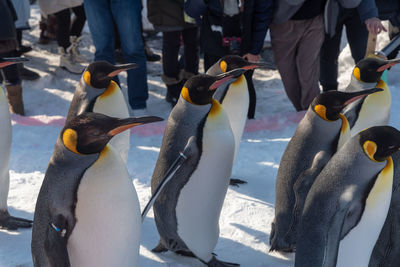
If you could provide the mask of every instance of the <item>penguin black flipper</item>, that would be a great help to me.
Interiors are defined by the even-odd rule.
[[[241,180],[242,179],[231,178],[230,181],[230,185],[237,187],[239,187],[240,184],[247,184],[247,181]]]
[[[363,98],[358,101],[352,103],[347,106],[343,109],[343,114],[347,119],[349,123],[350,128],[352,128],[357,120],[361,109],[365,99],[368,96],[364,96]]]
[[[63,230],[59,229],[54,229],[54,226],[49,225],[47,228],[47,234],[45,242],[45,250],[48,257],[49,262],[51,266],[70,267],[70,263],[68,254],[67,245],[67,240],[63,235]]]

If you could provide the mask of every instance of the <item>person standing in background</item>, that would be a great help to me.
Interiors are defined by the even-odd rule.
[[[81,56],[78,47],[82,30],[86,21],[85,11],[83,5],[83,0],[38,0],[38,1],[42,14],[46,17],[50,14],[54,14],[57,22],[56,35],[58,46],[58,51],[60,55],[60,61],[59,66],[74,74],[79,74],[83,72],[84,68],[80,63],[84,62],[87,60]],[[75,16],[71,24],[71,8]]]
[[[85,0],[84,5],[89,27],[96,50],[94,61],[105,60],[115,65],[115,59],[114,55],[115,47],[115,39],[114,26],[113,22],[115,22],[121,42],[121,46],[124,57],[126,63],[135,63],[140,66],[135,69],[131,69],[127,71],[128,75],[127,79],[129,104],[132,109],[135,116],[145,115],[147,113],[146,108],[146,102],[148,98],[147,72],[146,59],[141,33],[141,15],[142,5],[141,0],[121,0],[117,1],[101,0]]]
[[[258,62],[260,58],[260,53],[263,47],[265,37],[270,23],[272,19],[273,7],[273,0],[225,0],[222,2],[218,0],[200,1],[202,0],[187,0],[185,6],[187,13],[195,19],[197,24],[201,25],[200,43],[204,54],[204,70],[208,69],[223,56],[234,54],[239,55],[251,62]],[[248,119],[254,119],[256,103],[256,94],[252,78],[253,70],[245,72],[245,76],[249,90],[250,101],[248,113]]]
[[[15,49],[17,48],[16,33],[14,22],[17,18],[16,13],[11,2],[8,0],[0,0],[0,57],[13,57]],[[22,86],[17,67],[16,65],[11,65],[0,69],[0,72],[3,78],[3,83],[5,87],[6,91],[7,101],[8,99],[10,113],[15,113],[21,115],[25,115],[22,93]]]
[[[173,1],[157,0],[147,0],[148,19],[153,25],[156,31],[163,31],[162,54],[162,58],[163,72],[162,79],[167,88],[166,101],[174,106],[178,100],[183,84],[191,77],[198,74],[198,64],[199,60],[198,49],[198,28],[194,22],[194,19],[185,14],[184,7],[184,0]],[[185,65],[181,71],[178,58],[181,41],[183,42],[184,50],[183,60]]]
[[[325,29],[325,39],[321,48],[320,67],[320,78],[319,78],[323,91],[336,90],[338,89],[338,84],[337,80],[338,74],[338,59],[340,52],[340,45],[343,28],[345,25],[347,39],[350,47],[351,53],[355,63],[364,58],[366,51],[368,36],[369,31],[372,34],[377,35],[382,31],[386,31],[386,28],[382,24],[378,16],[378,10],[374,0],[362,0],[356,8],[346,8],[338,2],[335,7],[338,11],[338,17],[328,16]]]
[[[273,18],[273,22],[270,26],[271,42],[276,64],[282,79],[286,93],[297,111],[306,110],[312,101],[320,92],[318,81],[320,68],[320,51],[324,38],[324,17],[330,16],[334,17],[337,12],[338,1],[346,8],[354,8],[359,4],[360,0],[274,0],[276,6]]]

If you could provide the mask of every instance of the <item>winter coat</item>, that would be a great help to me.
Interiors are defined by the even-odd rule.
[[[16,28],[21,30],[30,29],[29,23],[30,13],[30,4],[29,0],[11,0],[12,3],[17,14],[17,21],[15,21],[15,26]]]
[[[68,8],[79,6],[83,4],[83,0],[38,0],[38,3],[42,14],[46,17],[51,14],[53,14]]]
[[[379,17],[382,20],[390,20],[391,24],[398,27],[400,26],[400,1],[398,0],[376,0],[376,4],[378,9]]]
[[[0,0],[0,26],[1,24],[0,31],[0,53],[5,53],[13,50],[16,46],[16,32],[14,24],[14,20],[16,20],[16,14],[12,4],[9,0]]]
[[[260,53],[264,43],[265,36],[272,18],[273,4],[273,0],[246,0],[244,3],[244,10],[241,16],[242,33],[241,54],[250,53],[256,55]],[[222,23],[223,9],[219,0],[210,0],[206,3],[202,0],[187,0],[185,4],[185,9],[188,15],[192,16],[203,27],[213,27],[210,25],[221,25]],[[225,54],[215,43],[221,44],[222,42],[220,36],[212,36],[219,34],[209,29],[202,29],[202,31],[207,33],[201,35],[208,40],[202,40],[203,46],[208,50],[214,50],[212,54],[221,55]],[[206,16],[203,22],[200,18]]]
[[[195,26],[194,24],[185,22],[184,7],[184,0],[147,0],[147,17],[150,22],[154,25],[155,30],[164,32],[165,31],[176,31],[181,30],[185,28]]]

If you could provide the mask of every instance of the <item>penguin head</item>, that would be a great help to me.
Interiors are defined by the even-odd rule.
[[[311,104],[313,110],[322,118],[328,121],[334,121],[340,118],[340,113],[344,107],[353,102],[365,96],[377,92],[384,90],[377,88],[370,89],[356,92],[350,92],[332,91],[324,92],[314,98],[313,102]]]
[[[250,70],[255,69],[259,67],[266,66],[265,64],[256,62],[249,62],[243,58],[237,55],[229,55],[222,57],[218,62],[218,64],[219,68],[222,73],[228,72],[235,69],[242,68],[246,70]]]
[[[117,75],[121,72],[127,70],[138,67],[138,65],[134,63],[127,64],[115,65],[105,61],[98,61],[90,64],[86,69],[83,74],[84,80],[89,86],[99,89],[104,89],[108,87],[113,77]]]
[[[376,161],[381,162],[387,159],[390,155],[399,150],[400,146],[400,131],[390,126],[376,126],[367,129],[359,133],[360,144],[367,156],[372,160]]]
[[[0,68],[2,68],[15,64],[20,63],[24,63],[22,62],[28,61],[28,59],[19,57],[0,57]]]
[[[353,76],[359,81],[369,83],[377,83],[381,78],[383,71],[400,62],[400,59],[386,60],[374,57],[369,57],[359,61],[356,65],[353,70]]]
[[[61,133],[61,138],[65,147],[76,154],[92,154],[101,152],[113,136],[132,127],[139,125],[163,120],[161,118],[153,116],[149,116],[134,118],[119,119],[117,118],[111,117],[98,113],[87,112],[76,117],[66,124]]]
[[[184,85],[181,93],[183,98],[188,102],[192,104],[201,105],[211,104],[213,96],[216,89],[222,85],[227,83],[231,83],[235,81],[237,77],[243,74],[247,70],[241,69],[236,69],[229,72],[224,73],[216,76],[212,76],[205,74],[201,74],[194,76],[187,81]]]

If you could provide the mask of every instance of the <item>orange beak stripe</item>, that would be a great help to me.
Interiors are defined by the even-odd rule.
[[[129,124],[118,127],[108,132],[108,134],[114,136],[126,130],[135,126],[141,125],[143,123],[131,123],[133,124]]]

